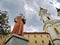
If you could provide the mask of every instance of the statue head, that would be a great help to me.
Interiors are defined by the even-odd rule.
[[[24,15],[21,13],[20,12],[20,16],[22,16],[22,20],[25,25],[26,20]]]
[[[19,16],[15,17],[14,22],[16,22],[21,19],[22,20],[26,21],[25,20],[25,16],[21,13],[20,12]]]
[[[25,15],[24,17],[23,13],[18,14],[23,17],[21,18],[24,19],[25,19]]]

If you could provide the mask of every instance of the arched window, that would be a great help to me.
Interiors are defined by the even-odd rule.
[[[55,28],[54,29],[57,34],[59,34],[58,30]]]
[[[48,45],[52,45],[50,39]]]
[[[49,37],[48,34],[47,37]]]
[[[36,35],[34,35],[34,38],[36,38]]]
[[[41,37],[43,36],[41,35],[40,35]]]
[[[31,35],[28,35],[28,39],[30,36]]]
[[[42,43],[44,43],[44,40],[42,40]]]
[[[37,44],[37,40],[35,40],[35,44]]]
[[[49,16],[48,18],[47,16],[48,20],[50,20]]]

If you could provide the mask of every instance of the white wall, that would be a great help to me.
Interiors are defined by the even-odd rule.
[[[58,32],[60,33],[60,23],[58,23],[56,24]]]
[[[50,24],[46,25],[48,26],[48,31],[50,34],[52,38],[53,39],[57,38],[57,34],[56,33],[52,27],[52,25]]]

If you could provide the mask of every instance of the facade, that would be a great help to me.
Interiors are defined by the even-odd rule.
[[[28,39],[29,39],[29,41],[28,45],[53,45],[53,44],[50,34],[45,32],[24,32],[24,37]]]
[[[55,45],[60,45],[60,20],[54,20],[48,12],[47,14],[47,10],[42,8],[40,8],[39,17],[40,15],[43,26],[43,30],[46,32],[50,33],[50,34]]]
[[[50,34],[45,32],[24,32],[24,33],[23,37],[16,34],[11,34],[3,36],[0,38],[0,45],[53,45],[53,44]]]

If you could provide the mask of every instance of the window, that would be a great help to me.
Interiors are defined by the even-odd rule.
[[[36,37],[36,35],[33,36]]]
[[[28,34],[28,39],[30,37]]]
[[[48,34],[47,37],[49,37]]]
[[[42,35],[41,36],[42,38]]]
[[[37,40],[35,40],[35,44],[37,44]]]
[[[48,20],[50,20],[49,16],[48,18],[47,16]]]
[[[49,39],[48,45],[52,45],[50,40]]]
[[[42,43],[44,43],[44,40],[42,40]]]
[[[54,29],[57,34],[59,34],[59,33],[55,27]]]

